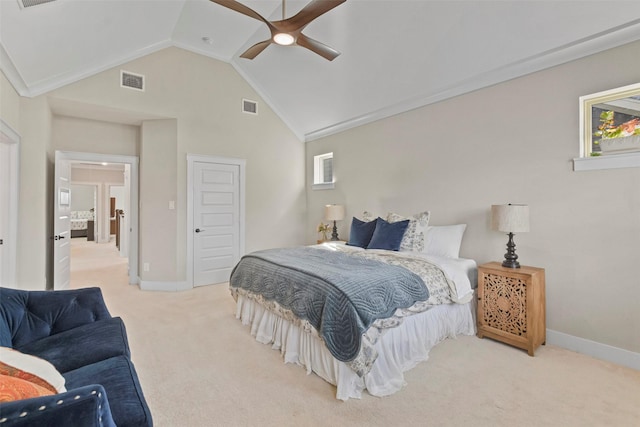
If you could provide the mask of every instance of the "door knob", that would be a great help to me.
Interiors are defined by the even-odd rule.
[[[200,229],[201,228],[196,228],[195,231],[197,233],[201,233],[199,232],[205,231]]]

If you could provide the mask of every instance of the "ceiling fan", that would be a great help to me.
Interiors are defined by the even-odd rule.
[[[341,54],[338,51],[306,36],[302,32],[304,28],[316,18],[345,2],[347,0],[313,0],[294,16],[285,19],[285,0],[283,0],[282,13],[282,20],[276,21],[269,21],[250,8],[234,0],[209,0],[215,3],[265,23],[271,32],[271,38],[267,40],[257,43],[245,51],[240,57],[252,60],[272,43],[285,46],[296,45],[306,48],[331,61]]]

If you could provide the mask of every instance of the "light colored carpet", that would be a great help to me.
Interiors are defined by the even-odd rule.
[[[179,293],[146,292],[127,284],[126,261],[118,257],[114,245],[101,245],[73,238],[71,287],[101,286],[112,315],[122,317],[127,327],[133,358],[156,426],[377,426],[404,425],[457,426],[640,426],[640,372],[552,346],[541,346],[532,359],[524,351],[487,339],[466,336],[443,342],[431,351],[430,359],[405,374],[407,386],[393,396],[378,398],[365,394],[361,400],[339,401],[335,399],[335,388],[315,375],[309,375],[299,366],[283,363],[280,353],[256,341],[234,316],[234,304],[226,285],[207,286]]]

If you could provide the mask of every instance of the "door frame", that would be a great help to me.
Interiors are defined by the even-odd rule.
[[[187,207],[186,220],[187,218],[186,231],[187,242],[186,251],[186,276],[187,286],[194,289],[194,251],[193,247],[194,243],[194,222],[193,218],[194,212],[194,202],[193,198],[194,184],[193,179],[194,165],[196,162],[203,163],[233,165],[239,167],[239,240],[239,256],[242,257],[245,252],[245,190],[246,174],[245,176],[246,163],[246,159],[191,154],[187,154]]]
[[[139,160],[138,156],[117,155],[77,152],[60,151],[63,158],[72,162],[99,162],[127,164],[130,166],[130,220],[129,225],[130,229],[129,252],[129,284],[135,285],[139,284],[138,267],[139,217]]]
[[[0,144],[7,144],[9,151],[9,163],[10,167],[9,176],[9,190],[8,197],[9,201],[8,218],[8,222],[9,230],[6,238],[7,242],[3,242],[4,249],[3,252],[8,259],[3,261],[8,267],[8,271],[2,273],[9,283],[1,283],[5,286],[17,286],[17,244],[18,232],[19,210],[19,182],[20,154],[19,156],[21,136],[4,121],[0,117]]]

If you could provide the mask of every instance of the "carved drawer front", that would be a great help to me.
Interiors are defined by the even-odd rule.
[[[482,320],[485,325],[517,336],[527,337],[527,311],[526,282],[519,278],[513,277],[507,277],[488,273],[484,273],[484,295],[481,302],[482,306]]]

